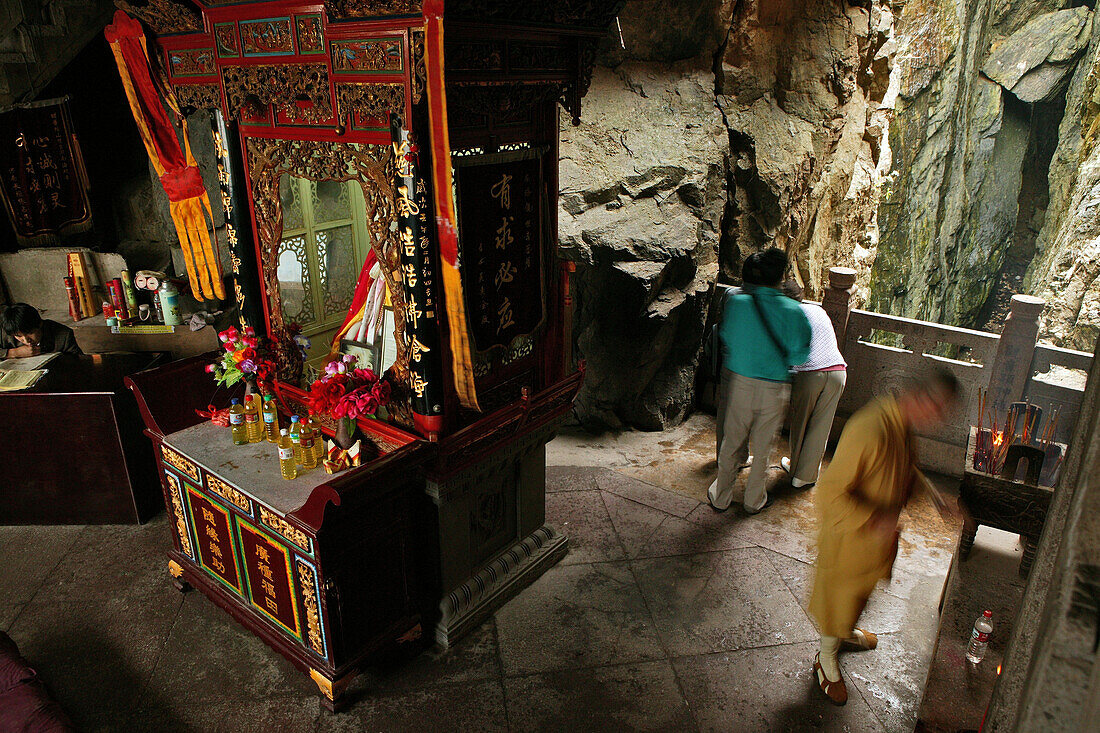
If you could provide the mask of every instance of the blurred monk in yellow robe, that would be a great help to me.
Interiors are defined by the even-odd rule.
[[[958,396],[958,381],[949,372],[937,371],[898,396],[876,400],[853,415],[846,424],[832,460],[818,482],[814,495],[820,521],[815,581],[809,608],[821,632],[821,649],[813,665],[818,684],[833,703],[844,705],[848,694],[838,666],[837,653],[841,644],[860,649],[874,649],[878,637],[855,626],[878,580],[890,577],[897,551],[899,514],[917,490],[927,487],[938,506],[943,501],[919,471],[912,431],[930,428],[941,421]]]

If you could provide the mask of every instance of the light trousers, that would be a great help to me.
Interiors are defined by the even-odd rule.
[[[735,374],[723,369],[724,393],[723,412],[720,416],[722,438],[718,452],[718,477],[707,492],[710,502],[717,509],[726,509],[733,501],[733,488],[739,468],[744,462],[750,447],[754,459],[745,488],[743,503],[748,512],[758,512],[767,501],[766,473],[773,442],[781,426],[790,395],[790,384],[754,379]]]
[[[846,371],[813,371],[796,373],[793,378],[791,394],[790,451],[791,477],[808,484],[817,482],[820,465],[831,430],[838,403],[846,384]]]

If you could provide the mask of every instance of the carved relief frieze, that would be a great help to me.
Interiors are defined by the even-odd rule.
[[[341,120],[345,120],[349,114],[358,113],[359,117],[379,120],[388,123],[390,113],[403,114],[405,107],[404,83],[337,83],[335,87],[338,113]]]
[[[422,11],[422,0],[325,0],[325,9],[331,18],[359,18],[400,15],[419,15]]]
[[[253,66],[227,66],[222,68],[222,76],[228,110],[231,117],[239,117],[242,112],[252,108],[258,111],[260,107],[271,104],[284,108],[294,105],[300,100],[308,100],[313,106],[312,119],[323,120],[330,118],[332,113],[329,78],[326,64],[280,64]]]
[[[210,109],[219,108],[221,101],[219,89],[216,84],[183,84],[173,87],[178,105],[182,109],[191,108],[196,109]]]
[[[186,6],[169,0],[149,0],[146,4],[138,6],[124,0],[116,0],[116,6],[146,24],[158,35],[197,32],[203,31],[201,17],[195,12]]]
[[[377,73],[398,73],[403,71],[403,53],[402,40],[398,37],[332,41],[331,45],[333,68],[335,72],[352,73],[372,72]]]
[[[506,125],[533,122],[537,106],[547,101],[559,99],[563,93],[563,85],[559,83],[517,84],[498,84],[456,83],[447,85],[448,110],[452,120],[491,120],[494,125]]]

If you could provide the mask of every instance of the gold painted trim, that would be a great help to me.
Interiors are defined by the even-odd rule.
[[[296,565],[303,596],[303,603],[305,607],[307,634],[312,649],[320,656],[325,657],[324,642],[321,633],[321,626],[318,599],[316,593],[315,576],[312,569],[299,560]]]
[[[197,466],[174,451],[167,447],[162,445],[161,449],[164,462],[180,471],[197,483],[200,482],[200,474]]]
[[[294,527],[285,520],[264,507],[260,505],[259,512],[261,522],[267,527],[307,552],[312,554],[312,548],[309,537],[302,531]]]
[[[213,493],[228,501],[250,516],[252,515],[252,509],[251,502],[248,497],[221,479],[208,473],[206,477],[207,479],[207,488]]]
[[[168,569],[171,576],[178,579],[182,578],[183,572],[183,568],[177,562],[173,560],[168,560]]]

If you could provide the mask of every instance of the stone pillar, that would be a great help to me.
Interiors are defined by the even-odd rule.
[[[1003,411],[1009,404],[1022,398],[1030,375],[1039,327],[1039,318],[1045,305],[1042,299],[1024,295],[1014,295],[1011,300],[1008,316],[1000,337],[996,354],[990,367],[990,375],[988,384],[990,405]]]
[[[822,305],[831,319],[840,349],[844,350],[847,326],[851,309],[851,297],[856,278],[856,271],[850,268],[842,267],[834,267],[829,269],[829,284],[823,295]]]

